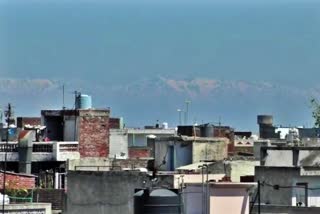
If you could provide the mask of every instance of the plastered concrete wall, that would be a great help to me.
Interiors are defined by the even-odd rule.
[[[82,159],[72,160],[68,160],[67,162],[68,170],[72,170],[91,171],[109,171],[112,165],[117,168],[115,169],[120,169],[116,166],[120,166],[122,168],[146,168],[148,164],[149,159],[119,159],[99,158],[80,158]]]
[[[245,187],[243,188],[210,188],[210,214],[215,214],[228,213],[233,214],[231,213],[237,214],[235,213],[244,214],[249,214],[249,202],[250,200],[249,195],[246,188]]]
[[[232,182],[240,182],[240,177],[250,175],[254,176],[255,170],[255,166],[259,165],[259,161],[249,160],[231,160],[233,161],[227,160],[229,161],[220,161],[213,163],[209,165],[209,173],[216,174],[224,174],[228,177],[230,177]]]
[[[201,162],[201,160],[222,160],[226,158],[227,158],[228,154],[227,147],[227,141],[218,141],[216,142],[193,142],[193,150],[192,159],[193,163]]]
[[[319,166],[320,164],[320,150],[300,150],[299,153],[298,165],[307,166]]]
[[[186,143],[170,141],[168,142],[156,142],[155,145],[155,164],[156,166],[160,166],[160,170],[166,171],[170,171],[170,165],[174,164],[173,165],[174,170],[175,169],[181,166],[188,165],[192,163],[192,142]],[[170,151],[169,147],[173,148],[173,155]],[[163,160],[165,160],[165,163],[163,163]]]
[[[220,161],[210,164],[208,168],[209,172],[209,173],[214,174],[224,174],[228,177],[232,176],[231,175],[231,165],[227,162],[224,163],[224,161]]]
[[[202,186],[196,185],[187,185],[182,194],[183,200],[185,205],[184,206],[184,213],[189,214],[203,214],[205,210],[204,209],[202,200],[203,198]]]
[[[316,176],[301,176],[296,178],[292,178],[292,185],[294,186],[298,184],[296,183],[306,183],[308,184],[308,188],[310,188],[308,191],[308,206],[313,206],[311,207],[317,206],[315,207],[320,207],[320,194],[319,186],[320,175]],[[296,206],[297,201],[298,202],[303,202],[304,204],[304,197],[302,197],[300,196],[305,194],[304,193],[305,189],[301,188],[294,188],[292,191],[292,206]]]
[[[296,206],[296,202],[304,202],[304,188],[280,188],[279,190],[275,189],[269,185],[289,186],[297,186],[297,183],[307,183],[309,188],[308,193],[308,202],[309,206],[320,206],[320,194],[319,185],[320,175],[319,170],[315,170],[309,169],[314,172],[305,172],[299,168],[289,167],[255,167],[255,180],[258,181],[259,179],[262,184],[261,187],[261,202],[264,203],[276,205],[288,205]],[[265,181],[268,185],[262,185]]]
[[[297,156],[297,163],[296,161],[297,166],[319,166],[320,162],[320,150],[298,150],[292,151],[294,150],[273,150],[271,149],[266,151],[265,157],[262,161],[263,165],[266,166],[294,166],[294,160],[293,155],[296,154]]]
[[[301,142],[302,145],[308,146],[313,147],[311,146],[318,147],[320,146],[320,139],[318,138],[302,138],[300,142]]]
[[[115,156],[121,158],[128,158],[128,139],[127,130],[125,129],[110,129],[110,151],[109,156],[110,158],[114,158]]]
[[[219,188],[210,186],[208,190],[209,195],[208,200],[209,204],[208,213],[213,214],[245,214],[249,213],[249,201],[250,201],[248,192],[246,191],[246,187],[239,187],[235,188],[225,187]],[[184,213],[189,214],[200,214],[204,213],[204,207],[202,202],[203,196],[202,192],[203,190],[201,184],[187,184],[185,189],[183,191],[182,196],[185,203]],[[203,191],[207,191],[206,187]]]
[[[7,152],[7,161],[12,162],[14,162],[19,161],[19,156],[18,152]],[[2,152],[0,154],[0,161],[3,162],[4,162],[5,158],[5,154],[6,153]]]
[[[133,197],[135,188],[141,188],[145,187],[149,180],[146,174],[138,172],[126,172],[122,171],[118,172],[98,172],[76,171],[70,171],[68,174],[68,185],[67,208],[66,213],[69,214],[133,214]]]
[[[261,214],[316,214],[320,213],[320,208],[318,207],[300,207],[282,206],[278,206],[262,205],[261,208]],[[258,214],[258,206],[254,206],[252,214]]]
[[[129,147],[143,147],[147,146],[147,138],[149,135],[153,135],[157,137],[157,138],[164,137],[169,137],[174,135],[175,134],[175,130],[173,129],[128,129],[128,143]]]
[[[259,165],[259,161],[253,161],[239,160],[237,161],[232,161],[230,162],[231,166],[231,181],[234,182],[240,182],[240,177],[243,176],[250,175],[254,176],[255,170],[255,166],[258,165]]]
[[[46,214],[52,214],[51,204],[49,203],[25,203],[23,204],[13,204],[5,205],[5,213],[37,213],[35,212],[43,213],[40,211],[42,211]]]
[[[174,176],[173,174],[174,180],[174,185],[173,187],[177,189],[180,188],[181,188],[181,184],[182,182],[185,184],[197,184],[202,183],[202,174],[175,174]],[[208,176],[208,180],[213,180],[217,181],[222,180],[222,178],[226,175],[224,174],[209,174]],[[204,175],[204,180],[206,180],[206,175]]]
[[[300,169],[291,167],[271,167],[255,166],[255,180],[257,183],[258,179],[261,183],[265,182],[265,183],[273,185],[288,186],[292,185],[293,179],[300,177]],[[292,188],[285,188],[278,190],[275,189],[271,186],[265,185],[261,185],[261,203],[277,205],[292,205]]]
[[[160,170],[167,170],[167,168],[169,168],[167,161],[168,149],[168,145],[172,145],[175,143],[173,142],[155,142],[155,166],[160,166]],[[164,159],[167,162],[163,163]]]
[[[293,155],[292,150],[268,150],[265,159],[264,165],[267,166],[293,166]]]
[[[258,160],[260,160],[260,151],[262,146],[269,146],[270,144],[271,143],[267,140],[265,141],[261,141],[262,140],[258,141],[255,141],[254,144],[254,157]]]

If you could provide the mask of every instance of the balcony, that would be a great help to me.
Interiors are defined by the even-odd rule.
[[[73,159],[79,159],[80,155],[78,151],[79,147],[78,142],[33,142],[32,149],[32,162],[51,161],[65,161],[68,159],[72,160]],[[6,142],[0,142],[0,161],[4,161],[5,157],[5,152],[7,152],[7,162],[15,162],[19,161],[18,144],[17,142],[9,142],[6,146]]]
[[[58,143],[54,144],[53,151],[54,156],[56,161],[65,161],[69,159],[71,160],[74,159],[80,159],[79,147],[79,143],[77,142],[56,142]]]

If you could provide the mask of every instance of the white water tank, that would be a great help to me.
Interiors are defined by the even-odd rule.
[[[168,129],[168,123],[167,122],[163,122],[162,125],[163,130],[164,129]]]

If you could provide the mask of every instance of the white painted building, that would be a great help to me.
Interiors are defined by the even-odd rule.
[[[116,157],[118,159],[124,159],[129,158],[129,148],[132,147],[139,148],[139,147],[143,148],[148,146],[148,141],[153,141],[157,138],[174,136],[176,132],[175,128],[161,129],[144,129],[128,128],[123,129],[110,129],[110,148],[109,157],[112,158]]]

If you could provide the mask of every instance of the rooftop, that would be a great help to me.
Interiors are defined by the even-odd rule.
[[[228,141],[228,139],[227,138],[215,137],[205,137],[187,136],[182,135],[180,136],[176,135],[174,136],[166,137],[162,137],[155,139],[158,141],[174,141],[191,142],[196,142],[194,141],[201,142],[215,142]]]

